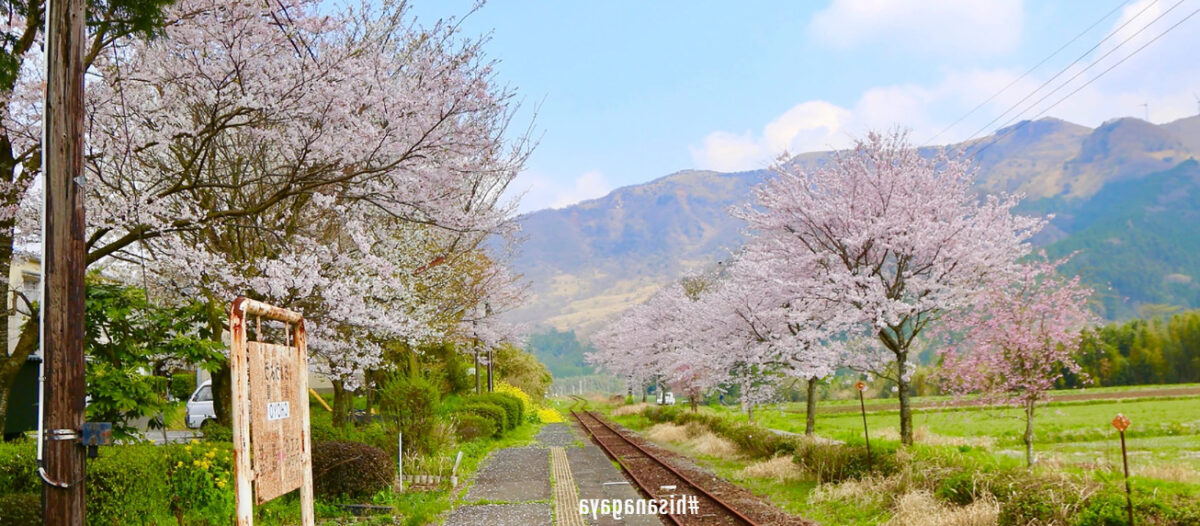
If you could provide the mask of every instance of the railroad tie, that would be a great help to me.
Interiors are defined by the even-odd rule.
[[[552,470],[554,478],[554,495],[556,524],[562,526],[586,526],[579,511],[579,503],[577,490],[564,447],[550,447],[551,453]]]

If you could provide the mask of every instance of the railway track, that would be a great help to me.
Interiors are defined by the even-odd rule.
[[[685,510],[681,513],[662,514],[670,523],[677,525],[745,525],[756,526],[756,522],[741,513],[697,482],[691,479],[657,456],[631,440],[585,407],[577,411],[573,406],[571,410],[572,415],[592,438],[629,476],[648,499],[669,499],[687,495],[696,496],[697,506],[695,511]],[[586,406],[586,401],[578,399],[582,403]]]

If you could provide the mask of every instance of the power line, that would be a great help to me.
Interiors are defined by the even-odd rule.
[[[1119,4],[1043,59],[1005,86],[977,105],[926,141],[926,144],[931,144],[939,137],[972,115],[1012,87],[1088,33],[1098,25],[1128,4],[1129,0],[1123,0]]]
[[[1028,123],[1039,118],[1055,107],[1091,84],[1164,36],[1200,12],[1200,8],[1198,8],[1135,50],[1072,91],[1041,111],[1031,119],[1026,121],[1015,127],[1005,135],[1014,132]],[[978,155],[998,142],[1002,137],[998,136],[982,148],[971,154],[974,156]]]
[[[968,137],[967,141],[975,139],[983,132],[989,129],[998,121],[1023,104],[1028,100],[1072,68],[1139,17],[1158,2],[1152,2],[1145,7],[1128,20],[1119,26],[1074,60],[1025,96]],[[1102,60],[1125,44],[1130,39],[1126,39],[1103,56],[1093,62],[1070,79],[1061,84],[1044,97],[1017,114],[1018,118],[1022,114],[1038,104]],[[1139,34],[1186,0],[1180,0],[1158,17],[1138,30],[1133,36]],[[1002,128],[1013,121],[1011,119],[999,128]]]

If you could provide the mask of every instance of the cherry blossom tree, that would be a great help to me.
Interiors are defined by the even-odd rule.
[[[1066,260],[1052,261],[1041,259],[1021,265],[1011,282],[983,290],[974,307],[951,318],[950,329],[964,334],[960,346],[947,348],[941,351],[943,384],[954,394],[980,393],[977,402],[1009,404],[1023,408],[1025,416],[1024,440],[1028,465],[1033,466],[1034,416],[1036,405],[1067,371],[1082,375],[1080,366],[1074,359],[1079,350],[1082,330],[1098,321],[1087,305],[1091,290],[1080,285],[1079,276],[1065,279],[1057,271]]]
[[[340,382],[352,382],[360,370],[378,365],[381,340],[413,341],[456,336],[471,301],[490,300],[495,307],[488,320],[510,306],[516,280],[487,246],[512,242],[514,204],[500,197],[529,153],[530,143],[507,133],[513,92],[497,86],[481,40],[463,39],[452,20],[424,27],[412,22],[401,2],[357,6],[332,15],[313,0],[270,2],[180,0],[156,16],[162,27],[150,41],[131,38],[135,31],[99,33],[89,54],[88,113],[88,262],[153,284],[152,294],[204,299],[212,306],[210,319],[220,335],[221,306],[240,294],[300,308],[310,320],[310,345],[324,370]],[[24,160],[35,147],[37,67],[21,67],[21,80],[6,95],[5,133]],[[20,342],[36,341],[37,325],[27,324]],[[109,1],[121,17],[123,1]]]
[[[663,381],[688,395],[693,404],[720,380],[719,364],[713,361],[706,345],[702,344],[694,329],[701,297],[712,284],[708,277],[686,277],[663,288],[643,304],[632,307],[599,331],[591,338],[598,351],[587,356],[588,361],[616,375],[625,377],[643,386],[647,383]]]
[[[44,82],[43,38],[45,5],[44,0],[8,1],[5,15],[0,18],[0,272],[9,277],[12,266],[34,239],[38,225],[38,185],[34,183],[40,176],[42,101]],[[88,68],[120,40],[149,37],[162,23],[162,10],[169,0],[89,0],[84,62]],[[0,355],[0,428],[4,428],[10,386],[27,357],[36,350],[38,317],[31,305],[38,298],[28,298],[19,290],[10,290],[9,280],[0,279],[0,297],[5,298],[5,317],[20,311],[28,319],[20,335],[15,339],[9,333],[8,322],[0,323],[0,341],[4,342]]]
[[[1012,215],[1017,196],[988,196],[981,199],[972,185],[973,177],[969,161],[939,153],[927,157],[908,144],[905,132],[886,134],[871,133],[850,151],[836,153],[828,165],[809,170],[783,160],[775,168],[777,175],[754,189],[754,203],[739,211],[761,243],[766,243],[782,261],[809,260],[816,270],[817,297],[828,299],[855,313],[856,322],[876,337],[891,356],[890,371],[880,371],[899,385],[901,439],[904,444],[912,444],[912,419],[908,383],[911,373],[910,350],[924,329],[947,312],[967,306],[973,294],[1029,252],[1028,239],[1043,226],[1044,220]]]

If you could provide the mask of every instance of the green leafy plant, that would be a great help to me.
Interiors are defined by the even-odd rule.
[[[439,391],[434,383],[422,377],[397,374],[383,381],[378,391],[381,412],[398,427],[398,431],[404,434],[406,451],[424,454],[432,452],[436,446],[431,439],[434,435],[433,429],[437,421],[437,406],[439,402]],[[391,441],[395,442],[394,433]]]
[[[11,494],[0,495],[0,526],[39,526],[43,524],[41,514],[42,508],[41,495],[33,493],[15,493]]]
[[[90,397],[87,413],[88,420],[113,422],[113,434],[118,438],[130,436],[135,430],[125,422],[141,417],[153,417],[166,410],[166,378],[145,374],[149,371],[160,370],[166,361],[181,361],[213,368],[224,361],[221,343],[211,339],[205,321],[206,312],[201,304],[191,304],[180,307],[163,307],[150,302],[142,289],[106,282],[96,275],[91,275],[87,286],[85,340],[88,357],[86,369],[87,392]]]

